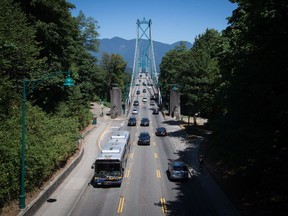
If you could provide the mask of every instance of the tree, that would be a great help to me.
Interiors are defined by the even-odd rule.
[[[209,117],[213,114],[218,106],[216,103],[216,94],[221,84],[220,73],[218,62],[218,55],[221,50],[221,45],[222,38],[220,33],[213,29],[209,30],[207,29],[205,33],[197,37],[193,46],[189,51],[183,44],[168,52],[164,57],[160,65],[160,74],[159,81],[161,84],[161,90],[167,103],[169,92],[173,84],[179,85],[179,91],[181,95],[181,109],[182,113],[193,117],[195,113],[201,112],[204,116]]]
[[[188,62],[184,60],[187,56],[187,49],[184,43],[181,43],[180,45],[176,47],[172,50],[168,52],[167,53],[163,58],[160,65],[160,73],[159,80],[161,91],[163,97],[163,101],[164,105],[169,103],[169,98],[171,87],[172,89],[173,84],[179,85],[180,84],[179,79],[181,71],[186,70],[187,70],[187,66]]]
[[[181,79],[179,81],[181,84],[180,90],[187,102],[187,107],[185,103],[182,110],[190,112],[193,111],[193,113],[188,113],[193,115],[196,113],[201,112],[202,116],[211,117],[212,114],[217,106],[216,103],[216,94],[219,89],[221,82],[220,75],[220,71],[218,63],[219,44],[221,43],[222,39],[221,34],[215,30],[211,29],[207,29],[206,32],[196,38],[194,43],[191,49],[187,55],[183,62],[188,62],[187,70],[181,70],[180,75]]]
[[[242,0],[237,0],[238,8],[233,12],[233,16],[229,18],[230,25],[223,33],[229,43],[229,49],[224,52],[221,61],[221,70],[226,84],[221,90],[220,95],[224,98],[222,106],[222,114],[214,120],[215,149],[218,153],[218,159],[224,162],[229,168],[234,170],[233,176],[238,179],[241,185],[251,189],[245,199],[255,203],[256,212],[252,215],[257,215],[259,209],[269,215],[276,211],[281,215],[285,215],[287,211],[285,204],[288,196],[282,192],[288,190],[286,182],[288,178],[286,170],[287,158],[287,144],[286,140],[288,129],[287,100],[288,95],[287,86],[287,63],[288,53],[285,45],[288,44],[286,21],[288,17],[288,2],[283,0],[258,0],[254,1]]]
[[[83,45],[88,51],[92,51],[96,52],[98,51],[99,43],[98,38],[99,34],[97,31],[99,28],[97,21],[95,20],[91,17],[86,18],[83,12],[80,10],[79,14],[76,18],[81,34],[81,38]]]
[[[117,86],[123,91],[125,87],[125,76],[127,80],[127,78],[124,73],[126,68],[127,62],[124,61],[123,57],[117,54],[113,54],[109,55],[108,53],[103,53],[100,63],[100,67],[106,72],[107,78],[106,76],[107,83],[107,87],[106,91],[107,95],[107,98],[110,102],[110,91],[115,84]]]
[[[20,81],[25,77],[29,78],[34,77],[36,72],[41,68],[44,62],[45,58],[38,58],[41,50],[38,45],[36,41],[36,31],[34,27],[28,25],[28,21],[25,15],[21,10],[18,3],[14,4],[12,0],[3,0],[0,4],[0,72],[0,76],[6,76],[13,81],[16,86],[21,85]]]

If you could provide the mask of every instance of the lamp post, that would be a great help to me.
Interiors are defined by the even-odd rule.
[[[102,101],[101,104],[101,112],[102,110],[101,115],[103,118],[104,112],[103,114],[104,105]]]
[[[24,77],[23,82],[22,103],[22,131],[21,160],[20,188],[19,203],[19,208],[21,209],[25,209],[26,205],[25,204],[25,182],[24,184],[25,176],[25,124],[26,104],[26,98],[27,94],[31,93],[34,89],[37,86],[41,83],[50,78],[61,74],[67,74],[67,76],[65,80],[63,85],[69,87],[74,86],[74,82],[70,75],[70,72],[63,71],[59,71],[48,75],[48,76],[35,80],[26,80]],[[31,87],[30,91],[25,92],[27,87]]]

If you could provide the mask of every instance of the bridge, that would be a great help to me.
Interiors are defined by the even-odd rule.
[[[123,98],[119,88],[115,87],[111,90],[111,115],[113,119],[122,114],[128,113],[131,104],[134,96],[137,90],[139,90],[140,86],[144,86],[147,90],[150,95],[157,104],[161,107],[162,103],[162,99],[161,92],[159,86],[158,80],[159,74],[156,67],[154,51],[152,36],[152,23],[151,19],[147,20],[144,17],[143,20],[137,20],[136,25],[136,42],[135,47],[133,69],[131,78],[131,82],[129,86],[127,86],[126,91]],[[180,96],[175,87],[170,89],[170,96],[169,111],[168,109],[170,115],[179,118],[180,114]]]

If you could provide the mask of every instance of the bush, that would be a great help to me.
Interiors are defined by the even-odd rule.
[[[75,115],[64,114],[65,110],[52,115],[48,115],[39,108],[31,105],[27,102],[26,117],[26,134],[25,141],[26,145],[25,152],[25,191],[29,192],[42,185],[57,169],[65,164],[68,158],[75,153],[77,146],[77,142],[76,141],[79,136],[79,116]],[[19,180],[20,172],[21,144],[21,121],[22,117],[20,108],[16,108],[12,116],[6,119],[3,119],[0,128],[0,156],[1,154],[0,163],[0,208],[2,208],[4,204],[18,197],[20,184]],[[82,113],[84,119],[86,119],[84,110]]]

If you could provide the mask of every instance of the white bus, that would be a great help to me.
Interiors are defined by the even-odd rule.
[[[94,175],[91,181],[91,185],[94,187],[99,186],[109,185],[111,186],[115,185],[119,186],[121,185],[124,173],[124,169],[126,165],[130,148],[130,131],[116,131],[112,133],[111,137],[109,140],[103,147],[92,166],[92,169],[94,169]]]

